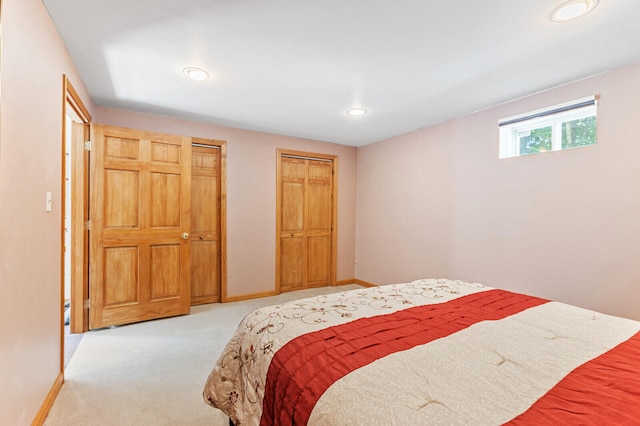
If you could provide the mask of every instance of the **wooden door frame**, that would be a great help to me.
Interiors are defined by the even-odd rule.
[[[228,302],[227,289],[227,200],[227,194],[226,157],[226,141],[206,139],[193,137],[191,143],[217,147],[220,149],[220,203],[220,212],[219,216],[220,230],[220,303]]]
[[[281,160],[283,156],[290,157],[295,157],[314,160],[312,159],[328,160],[332,162],[332,214],[331,225],[332,229],[331,238],[331,253],[330,286],[336,286],[337,266],[337,248],[338,222],[337,217],[338,183],[338,156],[293,150],[281,149],[276,150],[277,155],[276,172],[276,257],[275,288],[276,294],[280,294],[281,256],[280,240],[281,230],[281,221],[280,221],[282,197],[281,190]]]
[[[91,115],[67,76],[63,74],[62,121],[62,136],[61,163],[62,167],[61,180],[61,243],[60,256],[61,268],[60,287],[61,291],[60,336],[61,343],[60,366],[60,372],[64,373],[64,314],[65,292],[65,215],[71,214],[71,256],[71,314],[75,328],[74,333],[88,331],[88,319],[87,310],[84,306],[84,300],[88,292],[88,233],[85,229],[84,224],[88,217],[88,153],[84,148],[84,140],[88,139],[88,124],[91,120]],[[67,127],[66,123],[67,104],[71,107],[84,124],[84,139],[71,147],[71,164],[67,164],[66,151]],[[66,212],[66,173],[67,167],[71,167],[72,181],[72,201],[71,212]]]

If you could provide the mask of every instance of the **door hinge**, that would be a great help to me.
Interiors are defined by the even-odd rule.
[[[85,221],[85,230],[90,230],[91,225],[91,221],[89,220],[87,221]]]
[[[85,299],[83,303],[83,308],[85,309],[89,309],[90,307],[90,299]]]
[[[89,151],[90,153],[91,149],[91,141],[85,141],[84,146],[85,151]]]

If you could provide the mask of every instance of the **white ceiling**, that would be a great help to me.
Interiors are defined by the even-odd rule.
[[[563,0],[136,0],[43,0],[57,27],[87,87],[97,105],[168,115],[216,124],[359,146],[377,141],[632,63],[640,62],[640,0],[602,0],[593,12],[573,22],[553,23],[548,16]],[[199,83],[186,78],[181,69],[190,66],[205,68],[212,77]],[[370,112],[364,117],[350,118],[345,113],[351,106],[362,106]]]

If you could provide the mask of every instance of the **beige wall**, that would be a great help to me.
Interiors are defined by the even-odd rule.
[[[67,74],[89,109],[93,112],[93,106],[58,34],[40,0],[2,0],[2,39],[0,135],[0,331],[0,423],[10,425],[30,424],[59,374],[60,368],[61,274],[61,225],[62,75]],[[52,191],[53,212],[45,213],[45,191]]]
[[[98,123],[175,134],[227,141],[227,234],[228,296],[238,296],[275,290],[275,257],[276,239],[275,235],[276,217],[276,148],[334,155],[338,155],[338,241],[337,280],[355,279],[355,222],[356,200],[356,170],[357,150],[353,147],[198,123],[155,115],[137,113],[129,111],[98,107],[94,121]]]
[[[446,277],[477,281],[490,285],[546,297],[613,314],[640,319],[640,140],[636,123],[640,115],[640,65],[634,65],[362,148],[358,151],[358,203],[356,257],[358,278],[375,283],[401,282],[424,277]],[[597,146],[511,159],[498,160],[498,119],[595,94],[600,95]]]

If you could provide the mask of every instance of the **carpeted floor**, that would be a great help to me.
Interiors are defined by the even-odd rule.
[[[257,308],[306,297],[360,288],[357,284],[339,287],[329,287],[286,293],[272,297],[232,303],[204,305],[192,307],[190,315],[92,331],[84,334],[65,371],[65,382],[44,424],[48,426],[68,425],[168,425],[228,425],[228,420],[220,411],[205,404],[202,397],[204,383],[212,367],[243,317]]]

